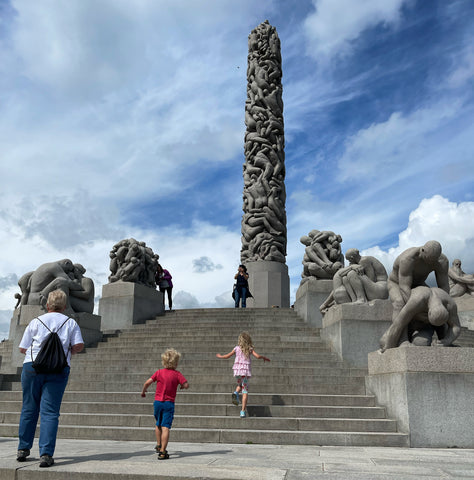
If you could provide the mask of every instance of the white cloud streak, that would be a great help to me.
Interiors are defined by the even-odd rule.
[[[362,32],[368,28],[381,24],[388,27],[396,27],[400,19],[400,10],[403,5],[411,2],[404,0],[364,0],[358,1],[355,7],[353,0],[311,0],[315,8],[315,13],[308,16],[305,22],[305,31],[308,41],[308,53],[318,58],[327,58],[334,55],[350,53],[351,42],[357,39]]]

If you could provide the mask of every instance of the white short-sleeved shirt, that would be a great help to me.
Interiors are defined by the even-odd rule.
[[[31,362],[35,359],[40,350],[42,344],[48,336],[50,332],[38,319],[38,318],[52,331],[57,331],[68,317],[62,313],[56,312],[49,312],[32,320],[28,325],[19,344],[19,348],[26,349],[26,353],[24,363]],[[73,318],[70,318],[61,328],[57,333],[63,345],[64,350],[67,357],[68,364],[70,365],[71,352],[69,347],[77,344],[84,343],[79,325]]]

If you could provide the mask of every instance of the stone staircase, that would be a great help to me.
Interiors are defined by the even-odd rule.
[[[176,311],[118,333],[108,332],[104,341],[74,358],[69,383],[63,400],[58,438],[154,441],[153,385],[145,399],[140,397],[142,384],[161,366],[160,354],[168,347],[174,347],[182,353],[179,369],[190,382],[190,390],[178,392],[171,441],[194,442],[374,446],[408,446],[407,435],[397,432],[396,421],[386,418],[385,409],[376,405],[374,397],[365,393],[365,370],[351,368],[338,359],[321,340],[318,329],[310,327],[290,309],[200,309]],[[239,418],[239,408],[230,403],[234,385],[232,373],[233,358],[219,361],[214,354],[230,352],[236,344],[239,333],[244,330],[250,331],[257,352],[272,358],[270,364],[253,359],[252,376],[249,389],[248,419]],[[0,394],[0,436],[17,436],[21,405],[21,387],[18,375],[9,375]]]

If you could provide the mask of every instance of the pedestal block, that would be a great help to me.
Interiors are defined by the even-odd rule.
[[[324,302],[331,292],[333,287],[333,281],[330,280],[311,278],[298,288],[294,305],[295,310],[306,322],[315,327],[322,328],[322,315],[319,309],[320,305]]]
[[[13,348],[11,362],[13,368],[22,366],[24,359],[24,355],[20,353],[18,347],[24,332],[31,320],[47,312],[39,305],[23,305],[15,310],[10,325],[9,338],[13,343]],[[96,343],[102,338],[102,334],[100,330],[101,326],[101,320],[100,316],[83,312],[77,313],[71,311],[67,311],[63,313],[75,319],[81,329],[81,333],[86,347]]]
[[[86,347],[91,346],[95,344],[101,340],[103,335],[101,331],[101,316],[83,312],[79,313],[75,313],[72,316],[76,321],[80,327],[82,336]]]
[[[104,285],[102,288],[102,296],[99,302],[99,314],[101,317],[101,327],[102,331],[111,330],[115,330],[129,327],[134,324],[145,323],[145,321],[164,314],[163,292],[135,283],[118,281],[114,283]]]
[[[447,448],[451,447],[474,448],[474,349],[454,347],[399,347],[382,352],[369,353],[368,372],[366,379],[366,389],[376,395],[377,402],[386,407],[389,416],[397,419],[399,430],[410,435],[410,447],[430,447]]]
[[[379,349],[379,340],[391,324],[392,307],[389,300],[375,300],[368,303],[360,304],[350,303],[335,305],[325,314],[322,320],[321,337],[332,346],[333,350],[344,360],[356,367],[367,368],[368,363],[367,354]]]
[[[250,262],[246,263],[247,270],[249,275],[249,288],[254,298],[247,298],[247,307],[260,308],[266,308],[274,306],[285,308],[289,308],[290,304],[290,284],[288,272],[288,268],[285,263],[265,261],[259,261],[255,262]]]
[[[22,305],[14,311],[10,324],[9,334],[9,338],[13,343],[13,347],[11,361],[12,368],[22,367],[25,356],[21,354],[18,348],[24,332],[27,326],[33,318],[35,318],[46,313],[46,311],[39,305]]]

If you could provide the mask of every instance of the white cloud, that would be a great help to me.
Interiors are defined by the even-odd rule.
[[[407,115],[403,115],[399,112],[392,113],[387,121],[369,126],[347,139],[344,152],[339,160],[338,165],[343,180],[353,180],[363,178],[365,181],[384,178],[394,183],[401,178],[419,174],[423,170],[428,169],[427,162],[423,161],[423,157],[430,157],[430,169],[438,164],[446,165],[446,160],[452,161],[452,157],[446,156],[446,152],[453,149],[460,150],[464,149],[466,137],[460,146],[458,135],[471,132],[473,128],[468,128],[466,132],[460,132],[450,137],[442,134],[450,127],[450,122],[456,118],[462,108],[460,102],[444,101],[425,108],[421,108]],[[462,157],[455,160],[470,160],[466,157],[467,151]],[[437,138],[438,133],[443,136]]]
[[[474,79],[474,48],[470,43],[460,54],[457,51],[454,59],[457,66],[450,74],[447,84],[452,88],[457,88],[465,86]]]
[[[407,228],[399,234],[399,241],[396,247],[385,250],[377,246],[360,252],[365,255],[372,255],[376,257],[386,266],[387,270],[391,271],[394,260],[402,252],[408,248],[422,245],[430,240],[436,240],[440,242],[444,253],[451,263],[455,258],[461,259],[464,271],[469,272],[474,272],[474,258],[472,254],[474,243],[474,202],[468,202],[454,203],[438,194],[428,199],[423,199],[415,210],[410,214]]]
[[[316,11],[307,17],[305,24],[305,31],[308,41],[307,51],[316,58],[320,56],[328,57],[335,54],[344,53],[349,49],[352,41],[356,40],[363,31],[379,24],[390,26],[396,26],[400,19],[400,10],[407,0],[361,0],[354,4],[353,0],[311,0]]]

